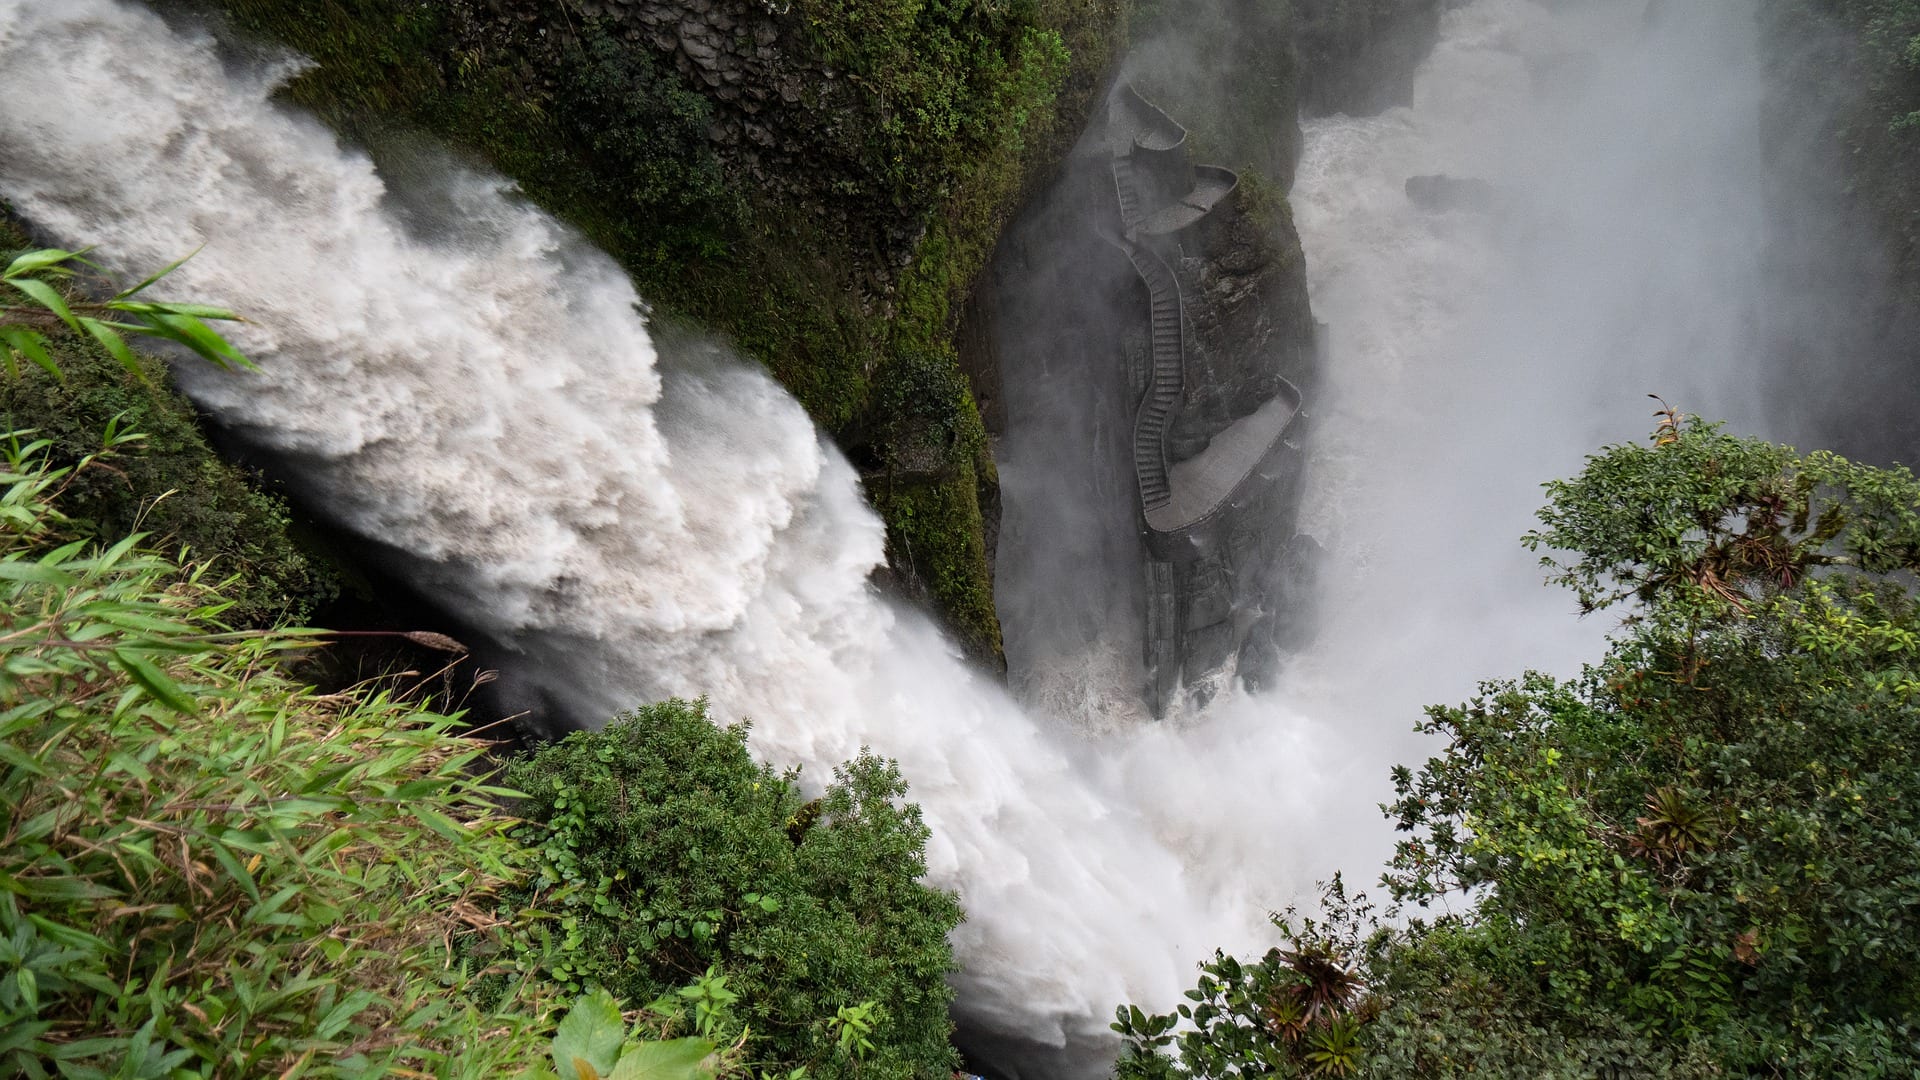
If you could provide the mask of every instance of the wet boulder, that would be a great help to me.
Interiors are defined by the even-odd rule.
[[[1499,191],[1492,183],[1482,179],[1454,177],[1442,174],[1411,176],[1405,181],[1405,191],[1409,201],[1422,210],[1433,212],[1460,210],[1479,212],[1490,212],[1496,209],[1501,201]]]

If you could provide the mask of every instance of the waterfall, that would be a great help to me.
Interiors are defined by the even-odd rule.
[[[1085,638],[1087,623],[1125,616],[1124,587],[1089,589],[1084,562],[1097,562],[1112,515],[1097,477],[1055,476],[1058,462],[1083,462],[1101,415],[1055,399],[1045,380],[1072,383],[1071,371],[1028,378],[1050,398],[1024,429],[1016,407],[1005,439],[1003,560],[1025,563],[1007,642],[1015,682],[1054,723],[1085,729],[1114,785],[1138,798],[1206,894],[1299,897],[1337,868],[1363,889],[1391,850],[1392,832],[1371,808],[1390,798],[1389,765],[1418,763],[1435,750],[1411,730],[1426,704],[1465,701],[1482,680],[1540,670],[1568,677],[1600,654],[1611,616],[1578,619],[1572,596],[1543,586],[1536,556],[1519,545],[1549,479],[1571,475],[1604,442],[1642,439],[1652,426],[1650,394],[1765,437],[1783,430],[1756,349],[1764,247],[1754,6],[1747,2],[1648,5],[1607,0],[1475,0],[1448,10],[1409,104],[1375,116],[1308,119],[1291,202],[1316,317],[1328,325],[1326,375],[1315,399],[1301,526],[1326,549],[1313,644],[1289,660],[1278,690],[1222,693],[1202,710],[1159,725],[1121,719],[1138,695],[1135,670],[1115,660],[1117,634]],[[1423,207],[1408,196],[1407,180],[1451,176],[1475,194],[1458,205]],[[1038,552],[1006,551],[1029,536]]]
[[[1293,199],[1316,315],[1330,325],[1330,390],[1320,407],[1314,478],[1302,510],[1308,526],[1333,553],[1322,636],[1309,663],[1329,685],[1350,672],[1396,671],[1420,696],[1389,689],[1403,716],[1418,701],[1461,701],[1478,679],[1536,668],[1568,675],[1597,654],[1608,615],[1576,622],[1571,595],[1539,587],[1535,558],[1516,543],[1541,501],[1540,483],[1576,472],[1583,456],[1607,442],[1641,440],[1652,427],[1650,394],[1763,437],[1781,431],[1779,412],[1765,399],[1757,340],[1765,234],[1761,195],[1758,70],[1753,4],[1530,3],[1525,0],[1479,0],[1446,13],[1440,42],[1422,70],[1413,105],[1375,117],[1310,120]],[[1431,174],[1484,181],[1485,204],[1424,209],[1407,196],[1406,179]]]
[[[213,41],[121,0],[0,0],[0,192],[41,229],[136,269],[202,248],[167,287],[247,315],[234,337],[263,370],[238,377],[187,364],[178,372],[187,393],[344,527],[401,555],[406,576],[515,656],[511,674],[579,715],[596,716],[667,695],[710,695],[718,718],[752,718],[755,751],[818,782],[864,745],[898,760],[931,827],[930,881],[959,892],[969,917],[955,934],[961,1019],[993,1041],[1077,1049],[1071,1059],[1097,1074],[1116,1002],[1169,1009],[1213,946],[1250,947],[1263,918],[1342,866],[1363,885],[1386,853],[1386,766],[1422,753],[1409,730],[1423,702],[1458,699],[1477,678],[1538,666],[1567,670],[1604,627],[1576,624],[1514,543],[1544,479],[1567,472],[1600,437],[1633,437],[1649,389],[1712,412],[1738,353],[1750,224],[1739,149],[1751,135],[1749,20],[1742,5],[1673,5],[1661,26],[1620,5],[1481,0],[1452,12],[1411,108],[1311,123],[1295,197],[1319,317],[1333,325],[1333,393],[1321,410],[1308,519],[1336,556],[1324,636],[1276,695],[1223,694],[1201,715],[1071,734],[968,668],[922,615],[886,604],[866,581],[883,556],[883,531],[846,464],[784,390],[713,345],[656,353],[640,301],[619,269],[494,178],[450,166],[422,190],[400,190],[315,121],[269,100],[289,65],[229,65]],[[1511,197],[1498,213],[1416,211],[1400,186],[1409,174],[1481,176]]]
[[[173,31],[149,11],[114,0],[3,0],[0,15],[0,188],[39,227],[133,267],[156,266],[205,245],[169,284],[178,295],[217,299],[252,320],[233,335],[263,370],[238,377],[187,364],[179,371],[187,392],[352,531],[409,555],[408,572],[420,586],[520,655],[513,670],[582,715],[597,716],[668,695],[710,695],[718,718],[751,718],[756,751],[821,783],[865,745],[899,761],[931,828],[930,881],[959,891],[969,918],[955,933],[963,1016],[973,1026],[1040,1044],[1099,1038],[1116,1002],[1174,999],[1220,918],[1187,890],[1178,860],[987,680],[971,671],[922,616],[889,608],[866,581],[883,556],[883,528],[862,500],[853,470],[818,436],[800,407],[762,373],[707,349],[666,364],[656,354],[630,284],[615,265],[489,177],[451,171],[428,196],[397,200],[365,155],[342,147],[325,128],[268,100],[281,69],[234,74],[209,38]]]

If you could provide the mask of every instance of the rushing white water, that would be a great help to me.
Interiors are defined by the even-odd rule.
[[[1644,5],[1594,0],[1543,7],[1520,0],[1481,0],[1446,14],[1442,40],[1422,72],[1413,106],[1371,118],[1312,121],[1292,203],[1307,253],[1315,313],[1332,326],[1332,390],[1323,404],[1307,524],[1337,556],[1318,656],[1331,680],[1341,672],[1399,670],[1427,700],[1458,700],[1478,678],[1536,668],[1566,672],[1595,655],[1605,620],[1573,621],[1569,595],[1539,587],[1534,558],[1515,541],[1531,524],[1542,481],[1569,474],[1602,442],[1639,439],[1652,427],[1650,394],[1763,435],[1770,427],[1754,339],[1764,236],[1753,14],[1750,3]],[[1488,180],[1497,192],[1493,209],[1420,210],[1403,192],[1404,179],[1432,173]]]
[[[979,1027],[1045,1044],[1099,1036],[1115,1002],[1172,998],[1210,934],[1209,905],[1188,894],[1178,862],[1036,730],[993,683],[972,673],[921,616],[891,611],[865,580],[882,558],[882,531],[846,463],[819,439],[799,406],[760,372],[709,357],[660,365],[628,282],[615,266],[484,176],[448,178],[433,223],[402,217],[372,164],[315,123],[269,103],[271,80],[226,71],[210,40],[175,34],[149,12],[112,0],[0,1],[0,190],[40,227],[131,267],[154,266],[204,244],[169,287],[243,310],[253,322],[235,335],[264,371],[240,378],[183,367],[188,392],[244,437],[278,457],[323,507],[352,529],[410,555],[420,583],[487,632],[525,651],[518,674],[591,716],[672,694],[711,696],[719,717],[752,717],[754,746],[775,763],[801,763],[816,783],[867,744],[899,761],[932,829],[931,880],[959,891],[970,917],[955,935],[963,1013]],[[1165,940],[1169,926],[1192,935],[1186,952]]]
[[[883,539],[849,468],[769,379],[708,349],[657,358],[630,286],[614,266],[489,178],[451,171],[425,198],[397,199],[367,158],[268,100],[275,74],[229,70],[213,46],[119,0],[0,0],[0,191],[44,230],[146,268],[205,244],[170,287],[242,310],[254,321],[236,335],[265,370],[242,378],[184,367],[189,393],[286,470],[345,526],[402,553],[416,583],[524,657],[515,675],[590,716],[669,694],[710,695],[720,717],[751,716],[757,750],[818,780],[865,744],[899,761],[933,829],[931,879],[959,891],[970,917],[956,935],[963,1016],[983,1032],[1038,1044],[1099,1046],[1115,1002],[1169,1006],[1212,946],[1247,947],[1261,916],[1341,866],[1370,879],[1386,840],[1371,804],[1385,796],[1385,765],[1422,749],[1406,733],[1424,701],[1458,699],[1476,678],[1588,656],[1599,626],[1575,624],[1514,543],[1543,479],[1566,472],[1601,437],[1633,436],[1649,389],[1711,412],[1738,345],[1752,206],[1741,148],[1752,134],[1741,4],[1643,30],[1637,6],[1482,0],[1452,13],[1411,110],[1313,123],[1294,198],[1320,317],[1334,325],[1334,395],[1322,405],[1310,520],[1338,553],[1324,641],[1296,666],[1284,696],[1222,695],[1203,715],[1056,744],[995,685],[971,672],[921,616],[889,609],[867,585]],[[1513,194],[1503,215],[1419,214],[1399,189],[1409,174],[1487,176]]]
[[[1116,732],[1109,705],[1095,718],[1061,717],[1088,730],[1115,785],[1143,801],[1162,840],[1183,853],[1199,889],[1281,903],[1344,867],[1351,885],[1368,886],[1390,849],[1391,832],[1372,806],[1390,797],[1389,766],[1420,761],[1435,749],[1411,730],[1426,704],[1464,701],[1482,680],[1534,669],[1569,675],[1600,653],[1609,618],[1576,619],[1571,596],[1542,586],[1536,558],[1518,543],[1541,500],[1540,483],[1577,471],[1583,454],[1652,429],[1650,392],[1764,435],[1772,429],[1753,337],[1764,238],[1753,13],[1749,2],[1649,5],[1621,0],[1477,0],[1446,12],[1439,44],[1418,73],[1413,104],[1370,117],[1309,120],[1291,201],[1316,317],[1330,325],[1328,373],[1317,400],[1302,526],[1328,550],[1315,641],[1272,693],[1227,692],[1197,714]],[[1136,685],[1102,648],[1056,653],[1025,643],[1020,654],[1059,669],[1016,673],[1025,687],[1083,687],[1064,706],[1136,696]],[[1490,182],[1493,206],[1424,211],[1407,197],[1405,180],[1435,173]],[[1055,460],[1042,430],[1008,435],[1038,462]],[[1060,695],[1034,694],[1036,709],[1061,710]],[[1016,460],[1002,475],[1020,477],[1036,466]],[[1009,518],[1024,488],[1009,484]],[[1066,438],[1084,434],[1049,415]]]

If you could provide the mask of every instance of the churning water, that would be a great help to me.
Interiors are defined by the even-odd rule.
[[[214,43],[120,0],[0,0],[0,192],[49,235],[146,269],[204,245],[169,288],[242,311],[253,321],[234,335],[263,369],[246,377],[183,367],[186,390],[342,526],[397,553],[406,577],[519,657],[512,675],[577,715],[596,716],[667,695],[710,695],[719,718],[752,717],[757,751],[818,781],[865,745],[898,760],[933,830],[931,880],[959,891],[969,916],[956,935],[962,1020],[985,1038],[1077,1048],[1062,1061],[1100,1072],[1106,1019],[1121,1000],[1168,1008],[1213,946],[1249,947],[1262,918],[1341,866],[1370,880],[1387,840],[1371,804],[1385,796],[1385,765],[1420,753],[1408,731],[1423,701],[1458,699],[1477,678],[1589,655],[1598,627],[1576,625],[1515,544],[1543,479],[1566,471],[1601,438],[1635,435],[1648,389],[1710,411],[1738,353],[1755,225],[1750,17],[1742,4],[1672,5],[1669,19],[1643,19],[1638,4],[1480,1],[1452,13],[1410,110],[1312,123],[1295,196],[1319,317],[1333,325],[1332,396],[1321,406],[1309,526],[1334,552],[1322,639],[1276,697],[1224,694],[1201,716],[1093,735],[1062,734],[967,667],[921,615],[889,607],[866,581],[883,556],[882,533],[849,468],[776,384],[709,347],[658,356],[631,286],[614,265],[491,178],[450,167],[424,191],[394,192],[368,158],[269,98],[286,69],[225,62]],[[1494,211],[1418,212],[1400,189],[1407,175],[1444,172],[1487,178],[1504,194]]]

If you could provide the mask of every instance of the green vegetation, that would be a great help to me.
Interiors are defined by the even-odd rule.
[[[888,526],[889,563],[909,582],[920,582],[952,631],[984,664],[998,664],[1001,637],[990,591],[977,587],[989,579],[981,503],[991,497],[998,483],[982,423],[968,386],[947,350],[915,350],[898,352],[876,379],[876,412],[884,424],[874,441],[883,456],[876,477],[868,483],[869,494]]]
[[[951,1071],[945,931],[959,920],[954,899],[918,885],[926,832],[891,766],[863,757],[815,804],[747,757],[740,733],[714,729],[700,708],[669,702],[599,736],[579,736],[516,765],[550,820],[525,824],[501,810],[509,791],[485,780],[487,745],[458,737],[458,718],[430,713],[373,685],[323,697],[279,674],[288,655],[312,645],[311,631],[229,631],[219,618],[229,605],[198,567],[180,566],[129,537],[107,548],[69,538],[68,522],[46,502],[78,472],[107,468],[126,438],[70,469],[49,464],[44,443],[12,444],[0,504],[0,694],[0,967],[0,1066],[26,1076],[216,1076],[543,1075],[550,1051],[560,1076],[687,1080],[778,1063],[783,1075],[943,1076]],[[589,987],[586,995],[548,1043],[562,991]],[[599,847],[608,834],[629,831],[625,846]],[[618,999],[641,1020],[621,1020]]]
[[[1197,1030],[1174,1036],[1171,1023],[1123,1011],[1119,1027],[1133,1045],[1122,1076],[1207,1075],[1269,1070],[1279,1075],[1562,1076],[1908,1076],[1920,1065],[1920,981],[1910,964],[1920,945],[1920,618],[1911,578],[1920,567],[1920,483],[1904,469],[1883,470],[1749,439],[1668,412],[1651,445],[1607,447],[1573,480],[1548,484],[1550,501],[1528,543],[1567,555],[1548,564],[1590,611],[1628,600],[1631,614],[1603,660],[1569,682],[1538,675],[1490,684],[1466,706],[1432,709],[1424,729],[1446,738],[1447,748],[1418,771],[1398,769],[1391,815],[1407,833],[1385,882],[1396,902],[1422,907],[1465,892],[1471,910],[1396,927],[1368,927],[1371,910],[1335,891],[1331,920],[1282,934],[1289,946],[1252,965],[1219,958],[1183,1010]]]
[[[179,566],[130,537],[103,549],[72,538],[47,500],[78,472],[109,467],[98,455],[73,467],[54,467],[43,443],[11,444],[0,532],[0,708],[0,798],[7,826],[0,847],[0,1049],[8,1069],[32,1076],[245,1076],[305,1064],[314,1076],[372,1075],[403,1064],[447,1075],[489,1075],[536,1052],[529,1023],[483,1014],[457,998],[466,979],[447,947],[489,925],[475,916],[519,854],[485,789],[467,774],[483,747],[452,737],[453,719],[424,713],[374,691],[323,699],[273,673],[279,658],[307,643],[299,634],[229,631],[218,620],[227,603],[198,568]]]
[[[219,458],[206,441],[191,405],[171,388],[163,363],[128,349],[112,324],[95,319],[99,333],[120,344],[112,352],[89,329],[70,326],[43,301],[73,297],[75,322],[96,309],[70,290],[76,279],[49,274],[74,264],[51,251],[43,264],[18,263],[26,237],[0,218],[0,257],[18,269],[1,292],[36,283],[55,292],[22,293],[0,313],[8,321],[10,376],[0,381],[0,429],[29,429],[47,444],[47,459],[58,467],[72,466],[97,448],[102,430],[141,432],[141,453],[121,455],[110,468],[81,469],[66,480],[60,503],[74,536],[110,542],[138,530],[150,534],[152,547],[182,546],[214,576],[231,579],[222,591],[232,604],[222,617],[234,625],[264,627],[282,620],[301,620],[338,591],[335,569],[296,538],[287,504],[245,471]],[[91,275],[77,281],[94,295],[112,295]],[[233,363],[238,354],[213,353],[223,362]]]
[[[0,478],[0,895],[0,1070],[29,1077],[500,1076],[674,1080],[808,1074],[946,1077],[957,1062],[948,1040],[947,932],[961,917],[954,898],[920,885],[927,833],[895,767],[863,754],[813,803],[747,755],[743,731],[715,729],[701,707],[670,701],[512,764],[526,794],[493,784],[492,745],[460,737],[460,717],[435,713],[380,679],[325,696],[288,678],[288,659],[314,646],[317,630],[236,630],[225,620],[236,608],[207,562],[180,562],[137,533],[102,539],[58,508],[93,474],[125,474],[148,439],[115,419],[74,462],[56,460],[51,440],[9,433]],[[72,387],[71,351],[40,313],[95,309],[29,286],[34,310],[0,310],[7,336],[54,388]],[[61,252],[15,258],[8,280],[61,263]],[[226,584],[259,585],[247,567]],[[149,374],[143,359],[124,378]]]
[[[852,88],[862,122],[831,125],[838,138],[825,145],[854,168],[836,172],[834,183],[851,195],[903,207],[946,198],[977,169],[977,161],[1012,143],[1015,154],[1034,115],[1047,109],[1069,62],[1059,25],[1035,4],[981,5],[910,0],[794,0],[790,14],[808,48],[808,60],[839,71]]]
[[[505,896],[511,906],[544,911],[536,972],[564,986],[604,985],[622,999],[681,1015],[695,1031],[720,1041],[741,1040],[745,1059],[757,1069],[822,1077],[873,1075],[944,1080],[958,1064],[949,1037],[947,974],[953,963],[945,935],[961,918],[955,898],[919,884],[928,832],[911,804],[897,805],[907,790],[894,765],[866,755],[841,769],[820,800],[806,801],[793,781],[752,760],[743,727],[716,728],[702,703],[668,701],[621,717],[600,733],[576,733],[508,766],[505,781],[526,795],[515,809],[528,822],[515,833],[539,859],[537,875]]]
[[[1888,122],[1897,130],[1920,128],[1920,3],[1915,0],[1818,0],[1819,5],[1838,15],[1858,30],[1867,72]]]
[[[1915,0],[1770,0],[1762,7],[1769,59],[1782,94],[1811,98],[1820,108],[1820,132],[1835,141],[1835,160],[1843,162],[1845,197],[1871,210],[1875,232],[1882,236],[1899,286],[1910,293],[1920,282],[1920,188],[1913,179],[1920,174],[1920,3]]]
[[[1857,29],[1867,88],[1862,112],[1846,119],[1841,135],[1857,160],[1853,173],[1876,205],[1892,239],[1894,260],[1909,291],[1920,282],[1920,192],[1913,180],[1920,172],[1920,3],[1913,0],[1827,0],[1843,21]]]

